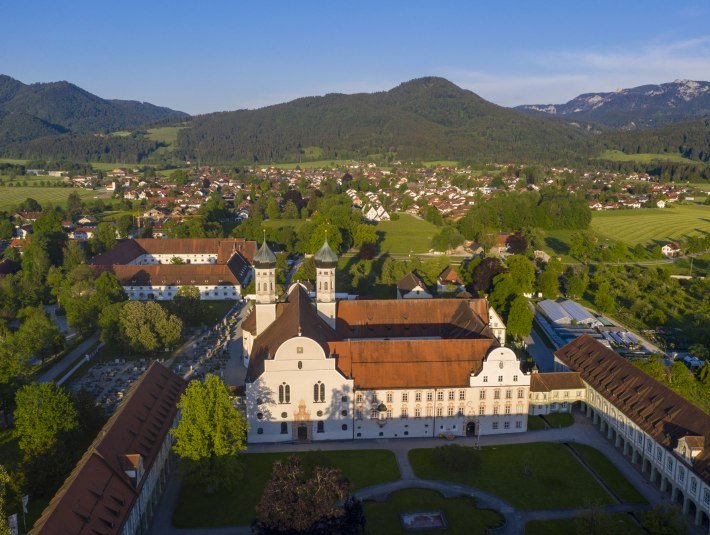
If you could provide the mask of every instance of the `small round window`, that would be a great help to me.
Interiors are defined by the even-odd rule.
[[[281,415],[282,418],[287,418],[287,414],[286,412],[282,412]]]
[[[321,410],[317,411],[317,416],[319,417],[323,416],[323,411],[319,411]]]
[[[263,412],[262,414],[261,412],[257,414],[257,418],[260,420],[264,419],[263,418]]]

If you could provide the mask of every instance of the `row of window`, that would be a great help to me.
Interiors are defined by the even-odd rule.
[[[537,400],[543,399],[547,399],[547,394],[545,393],[541,394],[536,392],[534,399]],[[554,399],[559,398],[559,391],[553,391],[551,397]],[[570,398],[570,392],[568,391],[563,391],[563,398]],[[582,397],[583,391],[580,390],[576,392],[576,397]]]
[[[438,406],[435,408],[431,406],[426,406],[425,411],[425,417],[434,417],[432,416],[440,417],[444,417],[444,406]],[[446,417],[452,417],[456,416],[460,417],[465,416],[465,408],[462,406],[456,408],[450,404],[446,409]],[[400,410],[400,418],[405,419],[409,417],[409,408],[403,405]],[[380,414],[376,407],[370,411],[370,419],[378,419]],[[416,406],[414,410],[414,417],[418,418],[422,417],[422,407]],[[478,415],[486,415],[486,404],[481,404],[478,409]],[[500,415],[500,404],[493,404],[493,415],[496,416]],[[511,405],[507,403],[504,407],[504,414],[507,415],[513,414]],[[363,418],[363,410],[359,407],[355,412],[355,417],[359,420]],[[516,414],[520,414],[524,413],[524,407],[521,403],[516,406]],[[387,418],[393,418],[393,410],[389,406],[386,411]]]
[[[325,423],[322,421],[318,421],[316,427],[316,433],[325,433]],[[283,421],[280,425],[280,434],[284,435],[288,434],[288,423]],[[500,430],[500,422],[492,422],[492,430]],[[516,429],[522,429],[522,421],[519,420],[514,422]],[[502,428],[507,430],[511,428],[511,422],[505,421]],[[341,431],[348,431],[348,424],[341,424]],[[260,426],[257,430],[257,434],[263,434],[264,430]],[[708,496],[710,496],[706,490],[705,497],[705,502],[708,503]],[[403,434],[408,435],[408,431]],[[380,436],[384,435],[381,431]],[[361,436],[360,432],[357,436]]]
[[[446,394],[448,401],[453,401],[457,398],[455,390],[449,390]],[[467,391],[462,389],[458,391],[458,401],[465,401]],[[401,402],[405,403],[409,402],[409,392],[401,392]],[[445,395],[445,391],[437,391],[436,394],[437,401],[444,401]],[[513,399],[513,389],[505,389],[505,399]],[[392,403],[394,399],[394,394],[389,391],[386,395],[386,403]],[[521,388],[517,390],[517,399],[524,399],[525,395],[525,390]],[[493,396],[494,399],[501,399],[501,389],[494,389]],[[426,401],[432,402],[435,394],[429,390],[426,394]],[[364,394],[358,393],[355,400],[359,403],[363,403],[365,398]],[[415,392],[415,402],[422,402],[422,392]],[[479,391],[479,399],[486,400],[486,390]],[[373,396],[373,404],[378,402],[376,392]]]
[[[499,375],[497,378],[498,382],[503,382],[504,377],[503,375]],[[483,382],[485,383],[489,382],[488,380],[488,376],[483,376]],[[518,375],[514,375],[513,378],[513,382],[517,382],[518,380]]]
[[[320,381],[313,385],[313,399],[314,403],[324,403],[326,398],[325,394],[326,390],[325,384]],[[290,403],[290,385],[284,383],[278,387],[278,402],[281,404],[286,404]],[[257,404],[261,405],[263,401],[262,399],[257,399]],[[343,396],[342,401],[347,403],[347,396]]]

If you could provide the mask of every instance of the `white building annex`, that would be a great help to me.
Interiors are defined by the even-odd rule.
[[[237,238],[191,238],[187,239],[132,239],[121,241],[117,247],[93,258],[91,264],[97,268],[111,270],[120,281],[130,300],[172,300],[181,286],[194,286],[198,288],[203,300],[240,299],[242,287],[248,284],[252,276],[251,262],[256,250],[256,242]]]
[[[244,365],[248,367],[246,382],[247,417],[250,423],[249,442],[280,442],[453,435],[457,436],[521,432],[526,430],[530,375],[523,373],[513,351],[500,345],[496,333],[504,340],[505,327],[499,324],[495,334],[489,325],[488,303],[482,299],[376,300],[336,301],[334,284],[337,257],[326,243],[316,254],[316,298],[314,303],[300,285],[293,285],[285,301],[277,303],[273,289],[276,259],[264,243],[255,256],[257,303],[243,323]]]

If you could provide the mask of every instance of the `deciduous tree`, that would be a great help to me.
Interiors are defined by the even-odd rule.
[[[30,455],[42,453],[54,445],[61,433],[73,430],[78,426],[77,412],[67,391],[52,382],[32,383],[23,387],[17,391],[15,399],[16,407],[14,413],[16,433],[19,439],[19,448]]]

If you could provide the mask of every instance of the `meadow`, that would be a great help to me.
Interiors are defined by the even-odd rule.
[[[378,222],[375,229],[382,240],[379,245],[381,252],[394,255],[427,253],[431,248],[432,237],[439,231],[438,227],[426,221],[406,213],[399,213],[399,220]]]
[[[37,187],[6,187],[4,186],[0,188],[0,210],[6,210],[16,206],[28,198],[32,198],[42,204],[50,202],[55,205],[62,205],[66,204],[69,194],[73,192],[78,193],[81,198],[85,199],[101,197],[106,197],[106,190],[87,190],[79,188]]]
[[[619,210],[593,213],[591,229],[605,237],[622,241],[631,246],[638,244],[647,245],[661,244],[673,240],[677,240],[690,235],[700,235],[710,233],[710,207],[699,205],[673,205],[663,209]]]
[[[614,161],[632,161],[646,163],[659,160],[676,162],[679,163],[698,163],[694,161],[686,158],[677,153],[649,153],[627,154],[618,150],[606,150],[597,158],[600,159]]]

